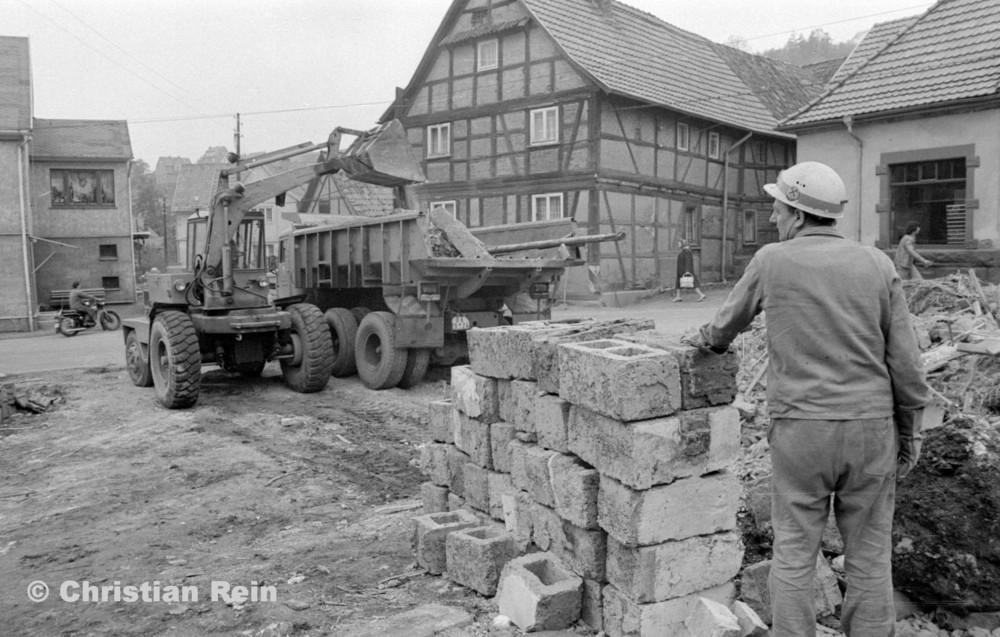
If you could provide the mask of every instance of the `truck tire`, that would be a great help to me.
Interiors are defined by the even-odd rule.
[[[397,386],[404,389],[408,389],[417,385],[423,380],[428,368],[431,356],[431,349],[427,348],[412,348],[408,350],[407,363],[405,367],[403,375]]]
[[[335,377],[345,377],[354,374],[357,370],[355,358],[355,342],[358,329],[358,324],[351,311],[345,308],[331,308],[326,311],[324,316],[330,330],[333,343],[333,356],[334,360],[331,374]]]
[[[150,369],[149,361],[144,359],[142,353],[142,346],[134,330],[131,330],[125,340],[127,370],[134,385],[138,387],[149,387],[153,385],[153,381]]]
[[[194,325],[185,313],[177,311],[165,311],[156,317],[150,330],[149,363],[154,386],[159,400],[167,408],[174,409],[190,407],[196,403],[199,395],[201,376],[201,355],[198,336]]]
[[[301,357],[296,356],[297,363],[290,359],[281,359],[281,366],[285,384],[298,393],[312,393],[324,390],[329,380],[333,363],[333,349],[330,331],[322,313],[315,305],[304,303],[290,305],[287,310],[291,316],[293,339],[297,339],[297,347],[301,347]]]
[[[397,347],[395,333],[396,316],[390,312],[376,311],[366,315],[359,326],[355,345],[357,370],[364,385],[371,389],[386,389],[396,386],[402,379],[408,359],[408,350]]]

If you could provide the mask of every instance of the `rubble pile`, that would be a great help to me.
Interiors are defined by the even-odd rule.
[[[37,414],[45,412],[54,404],[62,399],[58,389],[54,389],[43,386],[28,388],[20,388],[12,384],[1,384],[0,389],[0,426],[20,413]]]
[[[737,477],[728,469],[740,453],[738,411],[730,405],[735,392],[736,356],[703,353],[641,321],[585,322],[539,322],[469,331],[470,365],[452,369],[452,399],[431,405],[431,440],[422,449],[422,468],[430,480],[422,485],[426,514],[415,519],[414,544],[419,565],[484,595],[496,597],[500,614],[525,631],[566,628],[578,622],[612,637],[666,635],[764,635],[767,628],[749,606],[735,601],[734,579],[742,562],[743,550],[735,523],[739,494]]]

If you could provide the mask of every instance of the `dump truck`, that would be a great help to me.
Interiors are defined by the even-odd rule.
[[[408,388],[420,383],[431,362],[448,365],[467,356],[466,330],[476,327],[487,327],[550,318],[549,302],[566,267],[583,264],[578,250],[585,244],[622,239],[624,234],[567,236],[488,246],[446,210],[401,210],[382,217],[330,216],[323,225],[295,230],[282,236],[279,249],[277,287],[279,298],[300,298],[323,311],[333,339],[333,376],[357,375],[371,389]],[[479,234],[494,242],[506,236],[562,233],[572,219],[481,230]]]
[[[154,386],[159,401],[168,408],[187,408],[197,403],[203,364],[213,364],[250,378],[259,375],[268,361],[279,360],[285,383],[294,391],[306,393],[323,390],[334,366],[334,347],[325,317],[318,307],[296,297],[273,303],[270,275],[265,260],[264,216],[251,212],[254,207],[273,197],[280,205],[286,191],[322,176],[342,171],[351,180],[398,188],[424,179],[401,124],[395,119],[366,132],[337,127],[325,142],[301,144],[246,160],[233,156],[234,165],[221,170],[211,207],[206,214],[193,216],[188,223],[188,266],[170,266],[166,272],[148,274],[143,317],[123,321],[127,368],[133,384],[143,387]],[[321,161],[244,185],[237,180],[240,174],[252,168],[320,150]],[[339,148],[344,135],[356,136],[345,152]]]

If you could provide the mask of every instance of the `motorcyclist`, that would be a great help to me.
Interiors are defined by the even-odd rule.
[[[80,281],[74,281],[71,286],[68,302],[70,309],[83,313],[86,317],[83,325],[88,326],[96,325],[96,317],[98,298],[80,289]]]

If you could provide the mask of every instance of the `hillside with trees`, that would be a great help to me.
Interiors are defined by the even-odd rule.
[[[862,39],[865,32],[858,33],[852,39],[842,42],[834,42],[829,34],[824,29],[815,29],[806,37],[797,33],[790,36],[788,41],[783,47],[761,51],[760,55],[799,66],[805,66],[818,62],[846,57]]]

